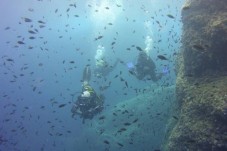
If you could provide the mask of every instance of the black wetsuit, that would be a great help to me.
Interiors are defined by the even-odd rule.
[[[155,70],[156,68],[155,64],[152,59],[148,56],[147,55],[145,52],[140,52],[137,60],[137,64],[135,66],[136,77],[140,80],[147,79],[147,80],[151,80],[155,82],[159,80],[160,79],[156,74]]]
[[[95,92],[91,92],[89,97],[86,97],[78,96],[77,100],[74,105],[71,111],[73,114],[73,116],[77,114],[80,115],[81,118],[86,119],[92,119],[95,115],[103,110],[103,105],[104,101],[99,97],[97,95]],[[79,110],[81,112],[78,112],[78,108]]]

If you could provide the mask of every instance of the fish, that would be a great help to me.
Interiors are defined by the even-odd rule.
[[[57,107],[61,108],[67,105],[65,104],[61,104]]]
[[[39,19],[38,23],[45,24],[45,22],[40,20]]]
[[[122,132],[128,130],[126,128],[122,128],[117,131],[118,132]]]
[[[99,119],[100,120],[106,119],[105,118],[104,114],[103,116],[100,116]]]
[[[109,141],[106,140],[102,141],[106,144],[110,144]]]
[[[158,55],[157,57],[162,60],[168,60],[166,57],[162,55]]]
[[[9,26],[4,29],[5,30],[9,30],[11,28]]]
[[[114,78],[116,78],[120,75],[115,75]]]
[[[46,26],[42,25],[39,25],[40,28],[44,28]]]
[[[168,17],[172,19],[176,18],[172,15],[171,14],[167,14],[167,18]]]
[[[120,77],[120,81],[126,81],[121,77]]]
[[[124,146],[124,145],[118,142],[117,143],[118,145],[122,147]]]
[[[93,40],[96,41],[104,37],[102,36],[99,36]]]
[[[178,117],[174,116],[171,116],[175,119],[178,120]]]
[[[16,43],[21,44],[26,44],[22,41],[19,41]]]
[[[138,46],[136,46],[136,49],[140,51],[143,51],[142,48],[141,48]]]
[[[7,61],[14,62],[14,60],[9,58],[7,59],[5,60]]]
[[[26,22],[32,22],[32,20],[28,18],[21,18]]]
[[[31,30],[27,31],[32,34],[36,34],[37,33]]]
[[[36,87],[33,87],[33,91],[37,90],[36,89]]]
[[[206,50],[205,49],[204,47],[199,44],[194,44],[192,47],[197,50],[202,51]]]
[[[138,121],[138,117],[137,119],[136,119],[131,123],[136,123]]]
[[[28,38],[30,39],[34,39],[36,38],[32,36],[30,37]]]
[[[125,83],[125,84],[128,89],[128,84],[126,80]]]
[[[126,126],[130,126],[132,124],[128,122],[127,122],[123,124]]]

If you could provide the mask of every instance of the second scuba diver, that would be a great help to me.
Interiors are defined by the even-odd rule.
[[[155,82],[159,80],[160,78],[161,80],[162,74],[163,73],[157,74],[155,70],[156,70],[156,66],[152,59],[143,51],[141,51],[138,56],[136,65],[134,66],[136,67],[131,67],[129,70],[129,72],[135,76],[136,76],[137,79],[142,80],[151,80]]]

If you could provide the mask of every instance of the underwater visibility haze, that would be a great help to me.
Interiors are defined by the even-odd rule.
[[[173,141],[177,134],[173,135],[172,130],[175,124],[182,119],[179,114],[180,108],[184,106],[178,100],[180,95],[179,90],[186,90],[184,83],[179,81],[181,75],[181,70],[185,69],[185,75],[191,77],[197,74],[193,69],[193,62],[189,60],[179,63],[181,58],[197,58],[194,53],[180,53],[182,46],[182,35],[183,31],[182,11],[190,11],[194,1],[174,0],[69,0],[62,1],[58,0],[22,0],[18,1],[8,0],[1,0],[0,5],[1,22],[0,27],[0,104],[0,151],[118,151],[150,151],[173,150],[174,143],[169,143],[168,139]],[[95,91],[98,98],[105,101],[99,113],[95,113],[89,118],[83,115],[84,111],[73,107],[79,98],[89,98]],[[211,45],[201,45],[202,42],[194,44],[192,50],[201,51],[206,51]],[[189,138],[184,145],[185,151],[195,141]],[[193,20],[185,15],[183,21]],[[176,80],[179,85],[183,84],[184,88],[176,87]],[[183,44],[188,44],[184,36]],[[92,108],[87,113],[94,113]],[[184,63],[190,66],[181,67]],[[87,83],[91,89],[86,89]],[[200,5],[204,0],[199,0]],[[100,107],[95,105],[94,109]]]

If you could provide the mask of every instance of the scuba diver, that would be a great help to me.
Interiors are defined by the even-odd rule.
[[[134,67],[132,63],[130,64],[128,64],[129,70],[129,71],[132,75],[136,76],[137,79],[142,80],[151,80],[155,82],[162,78],[162,73],[158,74],[157,75],[155,71],[156,67],[156,66],[152,59],[145,53],[147,52],[141,51],[138,56],[136,65]]]
[[[114,63],[113,65],[108,65],[110,64],[106,61],[107,60],[103,58],[102,60],[99,60],[99,64],[97,65],[94,71],[95,76],[99,78],[104,77],[105,77],[116,68],[116,67],[120,61],[120,59],[117,59]]]
[[[103,97],[97,95],[93,88],[89,85],[89,83],[91,76],[91,71],[89,66],[86,66],[83,72],[83,79],[82,91],[81,95],[79,95],[71,110],[73,118],[75,115],[79,115],[83,120],[83,124],[85,121],[85,119],[92,119],[94,116],[102,111],[104,107],[103,108],[104,101]]]

